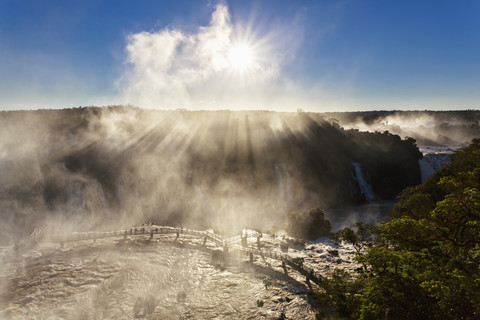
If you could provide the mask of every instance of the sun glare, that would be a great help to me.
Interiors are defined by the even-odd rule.
[[[244,44],[237,44],[232,46],[229,53],[229,60],[231,65],[233,69],[240,72],[244,72],[252,66],[254,61],[254,56],[252,48]]]

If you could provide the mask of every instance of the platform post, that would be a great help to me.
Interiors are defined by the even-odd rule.
[[[285,262],[286,261],[282,260],[282,267],[284,271],[285,275],[289,275],[288,274]]]

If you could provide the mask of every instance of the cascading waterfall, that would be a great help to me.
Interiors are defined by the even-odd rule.
[[[275,165],[275,172],[277,177],[279,188],[279,193],[280,197],[282,200],[285,207],[285,208],[289,209],[291,205],[292,200],[291,185],[291,180],[290,175],[287,169],[285,168],[281,168],[277,165]],[[285,175],[285,180],[282,172],[283,171]]]
[[[101,210],[103,215],[107,217],[111,216],[110,208],[101,184],[97,180],[93,179],[89,181],[74,180],[65,186],[63,197],[64,201],[61,205],[61,210],[62,210],[69,215],[76,215],[80,216],[83,214],[96,214]]]
[[[112,216],[110,209],[110,207],[107,200],[106,201],[105,193],[101,185],[97,180],[91,182],[91,183],[87,186],[92,188],[93,189],[93,193],[92,197],[95,204],[99,205],[100,208],[103,209],[104,214],[108,217]]]
[[[200,198],[201,200],[203,211],[204,209],[206,213],[210,215],[213,214],[214,211],[208,199],[201,189],[198,185],[193,185],[195,192]]]
[[[367,201],[371,201],[375,200],[375,195],[371,186],[368,181],[369,181],[368,173],[365,170],[361,165],[360,163],[356,162],[352,162],[352,163],[354,167],[354,174],[352,174],[353,179],[356,184],[360,187],[360,193],[364,196]]]
[[[76,180],[66,186],[65,190],[66,200],[65,204],[65,208],[69,214],[73,214],[78,212],[82,210],[84,202],[84,185],[80,181]]]
[[[446,164],[452,161],[452,153],[430,153],[424,155],[422,159],[418,160],[419,166],[420,166],[421,178],[422,183],[425,183],[431,175],[442,169]]]
[[[286,198],[288,206],[289,207],[291,206],[292,200],[291,182],[290,174],[286,168],[284,168],[286,177]]]

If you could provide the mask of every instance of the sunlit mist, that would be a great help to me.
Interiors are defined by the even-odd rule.
[[[479,268],[478,228],[480,127],[480,52],[479,23],[480,1],[435,2],[435,6],[404,1],[278,1],[274,0],[76,1],[0,1],[0,320],[59,319],[337,319],[424,318],[473,319],[480,313]]]
[[[270,99],[276,90],[272,91],[271,82],[277,79],[282,67],[284,56],[282,52],[291,52],[278,47],[279,40],[265,35],[257,35],[251,27],[244,27],[232,23],[228,7],[219,3],[212,14],[209,25],[200,27],[194,32],[187,32],[180,29],[167,28],[151,32],[144,31],[128,35],[126,49],[127,57],[126,69],[116,83],[123,101],[143,107],[169,109],[179,108],[200,109],[235,109],[246,107],[256,109],[274,101]]]

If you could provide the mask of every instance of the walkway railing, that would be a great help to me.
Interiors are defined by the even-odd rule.
[[[307,281],[311,281],[318,284],[322,281],[322,276],[316,272],[311,268],[309,268],[303,264],[303,260],[299,258],[293,258],[287,254],[278,252],[274,250],[261,249],[262,245],[260,240],[263,235],[261,232],[254,230],[243,230],[242,234],[231,237],[224,237],[211,231],[202,231],[181,227],[159,226],[149,226],[145,227],[139,227],[116,231],[102,232],[76,232],[60,235],[54,235],[51,239],[52,242],[63,244],[69,242],[85,240],[94,240],[115,237],[122,237],[126,239],[130,236],[141,235],[149,235],[152,239],[154,235],[163,234],[176,234],[178,239],[180,234],[193,235],[204,239],[204,243],[209,240],[220,246],[223,246],[224,251],[235,251],[250,255],[251,262],[253,262],[253,255],[261,256],[262,258],[266,257],[281,261],[285,273],[287,273],[287,265],[306,277]],[[247,238],[257,238],[257,248],[251,245],[247,247]],[[242,240],[242,245],[237,244],[237,240]]]

